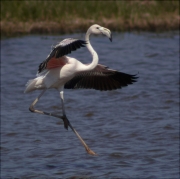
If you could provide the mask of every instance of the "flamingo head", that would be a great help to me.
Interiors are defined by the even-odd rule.
[[[110,30],[99,25],[95,24],[93,25],[89,28],[89,29],[91,33],[97,35],[102,34],[108,37],[112,43],[112,35]]]

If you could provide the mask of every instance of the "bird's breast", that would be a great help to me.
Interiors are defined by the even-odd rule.
[[[47,88],[59,88],[60,86],[64,86],[65,84],[66,83],[74,77],[75,73],[74,69],[72,64],[67,64],[62,67],[56,68],[54,68],[50,69],[46,76],[45,75],[44,82]]]

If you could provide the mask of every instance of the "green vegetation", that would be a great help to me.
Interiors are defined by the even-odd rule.
[[[56,1],[51,0],[47,1],[1,1],[1,35],[11,35],[33,33],[65,33],[83,31],[87,29],[90,25],[96,23],[116,31],[137,30],[160,31],[171,30],[175,30],[179,28],[179,23],[180,19],[179,14],[179,1],[175,0],[161,1],[156,0],[126,1]]]

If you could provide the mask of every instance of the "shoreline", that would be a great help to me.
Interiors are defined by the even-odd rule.
[[[164,32],[168,31],[179,30],[180,18],[180,16],[176,16],[174,17],[170,17],[167,19],[144,19],[136,21],[119,19],[120,20],[108,19],[103,19],[101,22],[92,20],[77,19],[75,22],[68,21],[64,22],[41,21],[39,22],[15,22],[1,21],[0,23],[1,33],[1,37],[7,37],[23,35],[38,34],[48,34],[46,35],[53,34],[64,34],[68,33],[85,32],[91,25],[96,23],[107,28],[111,29],[111,31],[123,32],[128,31],[139,31],[160,32]]]

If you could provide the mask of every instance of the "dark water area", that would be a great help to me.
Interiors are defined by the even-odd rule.
[[[92,150],[96,152],[98,156],[91,156],[87,154],[80,142],[71,130],[65,130],[61,119],[33,113],[28,110],[29,106],[32,102],[40,93],[38,90],[28,94],[23,93],[27,81],[35,77],[39,65],[46,57],[49,53],[52,45],[54,45],[61,40],[68,37],[84,39],[84,34],[73,34],[61,36],[28,36],[1,40],[1,178],[74,178],[141,178],[174,179],[179,178],[179,62],[179,36],[178,31],[158,34],[152,33],[114,33],[112,43],[105,37],[92,37],[91,40],[93,46],[99,55],[100,63],[125,73],[134,74],[138,74],[139,78],[137,82],[127,87],[117,90],[104,92],[93,90],[64,90],[67,115],[72,124]],[[45,111],[54,112],[61,114],[61,105],[58,91],[52,89],[47,91],[39,102],[36,107]],[[71,57],[75,57],[84,63],[91,63],[91,56],[85,47],[70,54]]]

